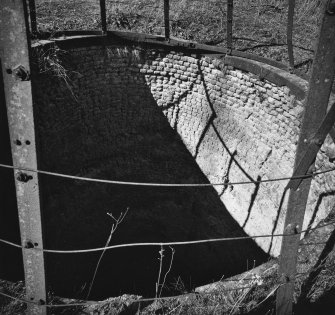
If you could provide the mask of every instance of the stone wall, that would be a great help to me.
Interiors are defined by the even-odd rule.
[[[181,136],[184,143],[204,173],[211,183],[225,182],[229,183],[289,177],[292,173],[296,146],[304,106],[286,86],[280,87],[266,80],[261,80],[258,76],[207,58],[197,58],[175,54],[171,54],[159,61],[153,61],[148,69],[145,65],[141,72],[150,75],[145,77],[150,84],[152,93],[173,127]],[[228,210],[249,235],[282,233],[285,214],[285,202],[280,206],[287,181],[248,185],[215,186],[217,191]],[[330,173],[314,178],[305,217],[304,228],[314,226],[330,212],[334,198],[334,176]],[[331,169],[335,165],[329,161],[328,148],[334,146],[329,136],[316,160],[316,170]],[[273,255],[278,256],[280,249],[280,239],[262,239],[255,240],[266,251]],[[186,96],[171,108],[169,96],[178,93]],[[152,76],[150,70],[159,71],[163,78]]]
[[[151,56],[146,56],[144,63],[137,64],[139,71],[143,74],[154,98],[174,130],[176,130],[201,169],[211,183],[233,182],[289,177],[292,173],[297,140],[303,112],[303,103],[285,86],[279,86],[261,78],[257,75],[240,70],[214,59],[185,55],[172,52],[160,55],[153,52]],[[227,209],[249,235],[282,233],[285,214],[285,202],[280,206],[286,181],[265,183],[260,185],[233,185],[226,188],[219,186],[215,187]],[[332,173],[315,177],[313,181],[303,228],[314,226],[331,211],[334,193],[334,181]],[[335,165],[329,161],[328,148],[334,146],[329,136],[316,161],[316,170],[331,169]],[[277,256],[280,249],[280,239],[258,239],[257,241],[265,251]]]
[[[35,107],[40,168],[48,170],[83,176],[130,181],[165,183],[230,183],[229,187],[199,188],[145,188],[96,184],[46,177],[41,177],[42,202],[45,213],[46,246],[67,248],[103,246],[112,224],[105,212],[111,212],[117,216],[129,206],[129,212],[123,226],[112,238],[115,243],[149,241],[177,241],[221,237],[282,233],[286,202],[280,207],[286,181],[239,185],[235,182],[291,176],[302,111],[302,101],[297,99],[287,87],[276,84],[217,60],[202,56],[168,51],[126,47],[92,46],[57,51],[68,77],[56,76],[54,67],[45,63],[36,76]],[[193,277],[191,287],[242,271],[255,260],[257,265],[267,258],[253,241],[178,248],[170,278],[182,274],[184,279]],[[158,249],[137,249],[133,253],[119,251],[117,256],[108,256],[102,270],[107,270],[110,262],[129,270],[129,280],[124,280],[120,274],[111,276],[119,285],[120,290],[141,291],[144,287],[138,284],[145,273],[146,281],[155,283]],[[304,226],[317,224],[331,209],[331,204],[334,199],[334,179],[331,173],[314,178]],[[76,284],[65,293],[72,294],[83,281],[82,274],[93,270],[98,257],[86,256],[88,263],[80,272],[70,274],[71,282]],[[262,238],[255,240],[264,252],[277,256],[280,249],[280,238]],[[317,159],[317,169],[332,168],[323,148]],[[68,257],[49,269],[53,276],[68,264]],[[74,258],[70,264],[69,271],[80,262]]]

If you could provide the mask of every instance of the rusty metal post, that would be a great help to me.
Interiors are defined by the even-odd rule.
[[[100,7],[101,23],[102,33],[105,34],[107,33],[107,28],[106,11],[106,1],[104,0],[100,0]]]
[[[293,28],[294,16],[295,4],[295,0],[288,0],[288,11],[287,30],[287,44],[289,63],[290,67],[290,71],[293,72],[294,70],[294,60],[293,41]]]
[[[28,14],[25,0],[1,0],[0,5],[0,54],[2,66],[5,96],[7,109],[13,163],[14,167],[36,169],[37,165],[32,96],[32,90],[30,78],[29,47]],[[25,277],[26,299],[32,303],[27,303],[27,314],[46,314],[46,291],[44,260],[43,251],[34,249],[43,249],[41,216],[39,194],[39,186],[37,174],[25,171],[15,170],[14,172],[20,229],[24,264]]]
[[[164,0],[164,19],[165,35],[165,39],[170,39],[170,29],[169,12],[170,7],[169,3],[169,0]]]
[[[228,0],[227,3],[227,49],[228,49],[230,53],[229,53],[230,55],[233,48],[233,0]]]
[[[328,130],[319,131],[321,125],[330,129],[331,122],[334,120],[334,110],[330,111],[327,115],[327,119],[321,124],[326,114],[328,104],[335,71],[335,10],[329,10],[328,6],[324,11],[324,15],[320,28],[318,43],[315,55],[308,92],[305,101],[305,110],[299,137],[295,161],[294,170],[304,164],[304,160],[309,160],[310,168],[314,167],[315,157],[317,151],[314,146],[320,147]],[[279,272],[284,283],[277,291],[276,312],[277,315],[287,315],[292,314],[293,302],[294,283],[296,271],[298,248],[303,222],[307,200],[311,182],[311,178],[302,180],[292,180],[289,185],[290,191],[286,216],[284,226],[284,233],[294,235],[284,237],[281,248]],[[305,172],[299,172],[294,175],[305,175]],[[308,153],[313,154],[311,159]],[[316,140],[315,136],[319,136]]]
[[[31,33],[34,37],[35,36],[37,35],[37,26],[36,11],[35,0],[29,0],[29,15],[30,17]]]

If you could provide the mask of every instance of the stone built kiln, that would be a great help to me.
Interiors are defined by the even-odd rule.
[[[305,81],[280,69],[255,61],[231,56],[207,57],[196,51],[180,52],[178,47],[171,49],[137,43],[126,46],[108,42],[99,43],[92,36],[84,39],[70,39],[36,45],[34,57],[36,69],[34,85],[35,111],[38,142],[37,150],[40,169],[80,176],[127,181],[157,183],[230,183],[286,177],[291,175],[302,112],[302,102],[306,85]],[[161,242],[282,233],[285,214],[285,204],[282,200],[286,180],[255,184],[207,187],[150,187],[93,183],[41,175],[40,189],[44,221],[45,248],[82,249],[104,246],[114,221],[106,214],[111,211],[116,218],[129,207],[128,214],[113,236],[111,244],[139,242]],[[172,268],[166,283],[176,283],[179,275],[187,288],[211,282],[230,275],[242,272],[265,261],[269,255],[278,256],[281,238],[270,238],[173,247],[175,251]],[[106,253],[99,268],[92,297],[118,295],[124,293],[153,294],[158,275],[160,247],[155,246],[113,250]],[[79,296],[88,288],[100,253],[88,254],[62,255],[46,254],[47,276],[54,291],[64,296]],[[310,192],[304,226],[315,225],[330,212],[334,200],[335,184],[332,173],[315,177]],[[48,50],[56,54],[67,71],[68,79],[59,75],[41,52]],[[333,167],[323,148],[317,158],[316,167],[321,170]],[[171,255],[171,249],[165,246],[163,272],[168,271]]]

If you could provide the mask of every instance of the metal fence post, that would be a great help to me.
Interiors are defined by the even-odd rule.
[[[227,3],[227,49],[229,50],[230,54],[233,48],[233,0],[228,0]]]
[[[107,33],[107,28],[106,11],[106,1],[104,0],[100,0],[100,7],[101,23],[102,33],[105,34]]]
[[[165,34],[165,39],[170,39],[170,29],[169,12],[170,7],[169,4],[169,0],[164,0],[164,16]]]
[[[290,67],[290,71],[293,72],[294,70],[294,60],[293,41],[293,28],[294,16],[295,4],[295,0],[288,0],[288,11],[287,30],[287,44],[289,63]]]
[[[12,154],[14,167],[37,169],[35,138],[31,82],[30,77],[28,19],[28,14],[25,0],[1,0],[0,5],[0,53],[2,65],[3,79],[8,118]],[[26,299],[32,303],[27,303],[27,314],[46,314],[46,291],[44,260],[43,252],[37,249],[43,249],[41,214],[40,210],[39,187],[37,174],[17,169],[14,172],[21,238],[21,242],[24,247],[22,251],[23,257],[25,276]]]
[[[326,113],[335,71],[335,14],[329,12],[325,10],[319,33],[318,45],[316,51],[308,90],[305,102],[305,111],[300,132],[295,161],[294,169],[297,169],[300,165],[307,164],[303,161],[309,161],[310,167],[314,166],[315,156],[324,139],[326,131],[320,132],[320,127],[327,125],[327,121],[322,125],[321,123]],[[279,273],[283,280],[283,285],[277,290],[276,311],[276,315],[287,315],[292,314],[293,304],[294,280],[295,280],[298,249],[300,234],[298,234],[302,229],[303,222],[307,200],[311,182],[311,178],[301,180],[292,180],[289,186],[290,192],[284,226],[284,234],[292,234],[283,238],[280,257]],[[327,115],[329,120],[328,125],[333,123],[334,117],[334,109]],[[296,176],[303,175],[306,173],[303,174],[295,173]],[[319,135],[319,138],[315,139],[315,135]]]
[[[37,26],[36,11],[35,0],[29,0],[29,12],[31,28],[31,32],[33,36],[36,36],[37,34]]]

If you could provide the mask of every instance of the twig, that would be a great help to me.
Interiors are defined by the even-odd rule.
[[[254,286],[250,287],[249,287],[241,296],[235,303],[232,308],[229,314],[230,315],[234,314],[235,310],[242,302],[248,294],[253,288]]]
[[[160,298],[161,296],[162,290],[165,284],[166,278],[169,273],[171,270],[173,262],[173,258],[174,258],[175,251],[173,247],[169,246],[171,250],[171,258],[169,267],[167,271],[164,276],[163,281],[161,285],[159,296]]]
[[[179,304],[171,310],[169,311],[171,312],[167,313],[167,315],[171,314],[175,311],[177,311],[175,310],[183,305],[181,304]]]
[[[108,247],[113,235],[117,228],[122,222],[127,214],[129,209],[129,207],[128,207],[125,212],[120,214],[119,218],[115,218],[112,213],[107,213],[115,222],[113,223],[110,234],[105,245],[105,249],[102,252],[98,260],[94,273],[86,298],[86,300],[88,300],[94,283],[98,269],[104,254],[106,252],[106,248]]]
[[[164,255],[164,249],[162,244],[161,246],[161,250],[159,251],[160,257],[158,258],[160,263],[159,265],[159,269],[158,278],[156,284],[156,292],[155,296],[157,299],[158,295],[158,291],[160,283],[160,279],[161,275],[162,267]]]

